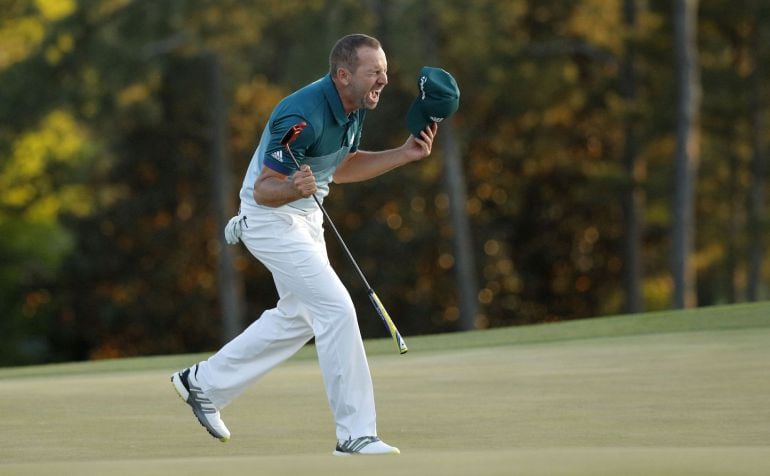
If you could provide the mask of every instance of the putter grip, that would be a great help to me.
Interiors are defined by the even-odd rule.
[[[369,297],[373,304],[378,314],[388,330],[401,354],[405,354],[408,350],[407,346],[389,315],[376,294],[372,289],[369,293]]]

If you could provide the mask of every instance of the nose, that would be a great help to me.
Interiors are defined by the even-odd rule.
[[[383,72],[384,73],[381,73],[379,80],[377,81],[384,86],[388,84],[388,80],[387,73]]]

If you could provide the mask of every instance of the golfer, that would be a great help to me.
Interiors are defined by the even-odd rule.
[[[330,53],[328,74],[283,99],[273,110],[246,173],[240,193],[240,213],[231,219],[224,232],[228,243],[242,242],[252,254],[271,271],[279,297],[276,307],[266,311],[244,331],[207,360],[172,375],[171,379],[177,391],[211,435],[222,441],[229,441],[230,433],[219,413],[250,385],[296,352],[314,337],[326,392],[336,426],[336,455],[365,454],[399,454],[399,449],[378,439],[372,381],[351,297],[330,265],[324,240],[322,214],[312,195],[321,200],[329,193],[329,184],[363,181],[430,155],[437,126],[433,120],[425,119],[417,135],[412,135],[398,148],[376,152],[358,150],[366,111],[377,107],[383,89],[388,84],[386,56],[378,40],[364,34],[352,34],[339,39]],[[292,126],[303,121],[308,125],[291,146],[300,164],[299,170],[279,142]]]

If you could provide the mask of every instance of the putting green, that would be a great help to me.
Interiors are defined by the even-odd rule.
[[[181,356],[0,370],[0,406],[3,410],[0,438],[0,474],[274,474],[459,475],[482,474],[677,474],[770,474],[770,380],[767,372],[770,354],[770,304],[667,314],[669,320],[681,320],[673,327],[656,323],[663,315],[628,316],[588,322],[409,339],[410,353],[399,357],[387,341],[367,342],[377,398],[379,431],[384,440],[401,448],[401,456],[370,458],[333,458],[334,432],[318,368],[310,347],[265,377],[221,413],[234,437],[225,445],[208,436],[174,392],[168,380],[170,372],[202,356]],[[725,320],[742,314],[728,325],[713,316],[722,314]]]

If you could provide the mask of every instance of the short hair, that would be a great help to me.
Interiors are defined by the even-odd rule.
[[[329,58],[330,73],[333,77],[339,68],[343,67],[354,73],[358,66],[358,59],[357,50],[361,47],[369,47],[375,49],[381,48],[381,44],[376,38],[363,34],[351,34],[343,37],[338,40],[332,49]]]

